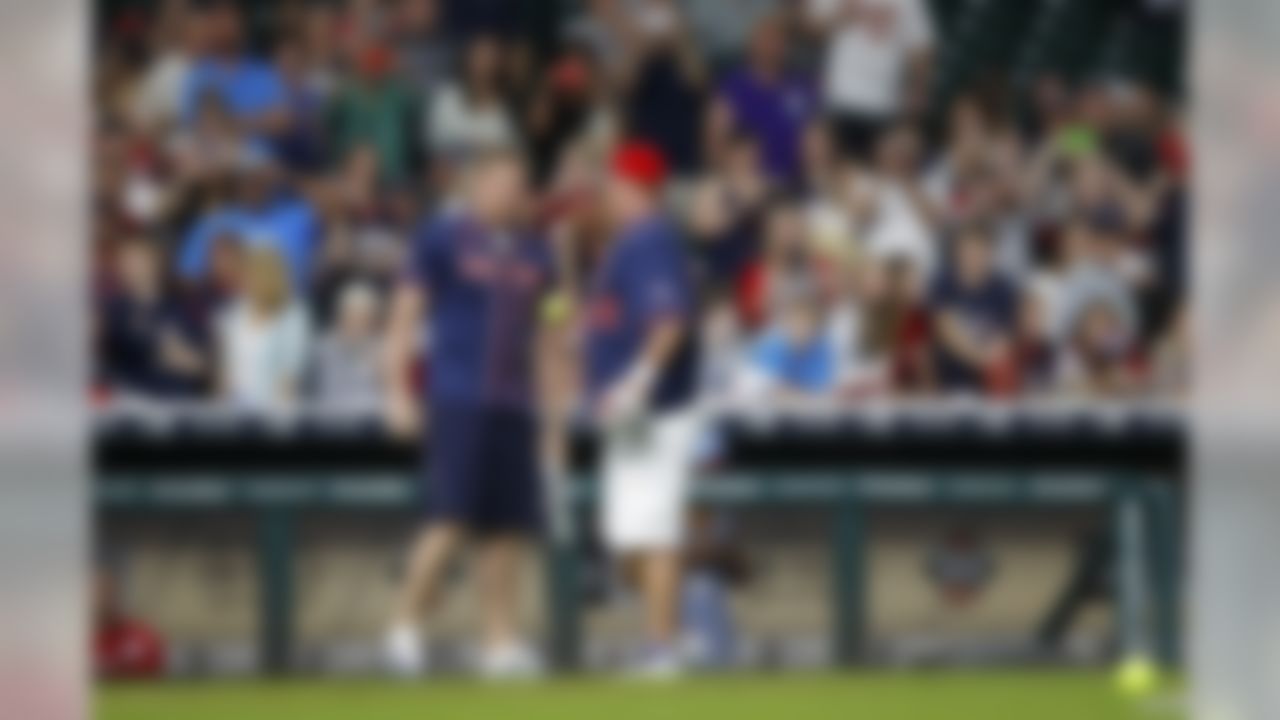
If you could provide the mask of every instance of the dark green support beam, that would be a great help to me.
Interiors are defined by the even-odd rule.
[[[292,641],[291,611],[293,606],[293,512],[285,508],[273,507],[262,511],[259,517],[259,535],[260,624],[260,651],[264,669],[271,674],[284,674],[290,669]]]
[[[580,585],[576,549],[571,543],[557,542],[552,544],[546,554],[547,574],[546,588],[548,621],[549,647],[552,664],[558,670],[576,670],[581,666],[580,595]]]
[[[1151,611],[1149,555],[1146,548],[1150,504],[1147,500],[1145,489],[1138,478],[1125,478],[1116,484],[1112,513],[1115,555],[1113,571],[1113,603],[1115,610],[1115,634],[1118,640],[1120,660],[1152,659],[1155,650],[1151,632]]]
[[[847,666],[855,664],[862,656],[865,645],[866,612],[864,559],[866,538],[865,517],[859,500],[850,492],[840,502],[835,515],[834,537],[832,556],[832,605],[835,627],[833,652],[838,665]]]
[[[1181,636],[1182,614],[1181,592],[1182,554],[1181,510],[1172,491],[1163,483],[1153,482],[1148,489],[1150,528],[1149,537],[1155,608],[1155,649],[1157,656],[1166,667],[1177,667],[1181,660]]]

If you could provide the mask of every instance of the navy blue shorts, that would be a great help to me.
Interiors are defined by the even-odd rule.
[[[538,434],[536,421],[531,413],[523,410],[473,406],[461,403],[434,403],[429,426],[429,453],[426,464],[426,506],[428,519],[458,522],[475,533],[486,534],[513,532],[534,533],[540,528],[542,515],[538,454]]]

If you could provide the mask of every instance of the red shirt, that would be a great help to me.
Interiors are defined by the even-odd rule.
[[[927,358],[926,354],[932,339],[932,319],[927,309],[922,306],[916,306],[907,311],[900,320],[892,335],[891,362],[894,387],[903,390],[918,390],[923,388],[928,380],[926,369]]]
[[[135,679],[159,677],[164,671],[166,663],[166,654],[163,642],[156,631],[141,623],[127,618],[120,618],[100,625],[96,631],[95,644],[95,667],[100,678]]]

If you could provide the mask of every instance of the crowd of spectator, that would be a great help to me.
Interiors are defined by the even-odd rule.
[[[438,0],[280,1],[250,23],[249,5],[205,0],[159,0],[150,6],[123,5],[103,18],[95,67],[94,192],[92,209],[94,393],[101,403],[120,398],[223,401],[256,410],[303,405],[358,409],[377,407],[381,391],[379,348],[387,290],[398,279],[415,226],[449,196],[468,153],[497,144],[518,144],[527,151],[540,190],[536,219],[563,254],[587,262],[608,233],[594,198],[604,157],[621,137],[643,137],[660,147],[675,175],[668,192],[671,210],[682,222],[703,293],[703,362],[707,387],[739,397],[821,401],[966,393],[998,398],[1056,395],[1115,397],[1177,394],[1187,382],[1188,330],[1184,299],[1187,157],[1179,106],[1140,79],[1120,76],[1072,79],[1048,71],[1017,86],[988,79],[944,96],[935,91],[941,36],[924,0],[591,0],[563,4],[536,40],[497,3]]]

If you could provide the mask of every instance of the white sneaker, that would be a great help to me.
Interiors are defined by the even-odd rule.
[[[684,674],[685,664],[680,652],[675,648],[660,648],[650,650],[641,660],[630,667],[626,673],[626,677],[636,680],[655,682],[665,682],[677,679]]]
[[[384,660],[388,669],[393,675],[403,678],[414,678],[422,675],[427,671],[428,661],[426,649],[417,628],[410,626],[396,626],[389,630],[384,639]]]
[[[495,648],[483,650],[480,655],[478,668],[479,674],[483,679],[497,681],[516,681],[537,679],[543,675],[543,665],[537,654],[526,645],[514,643]]]

